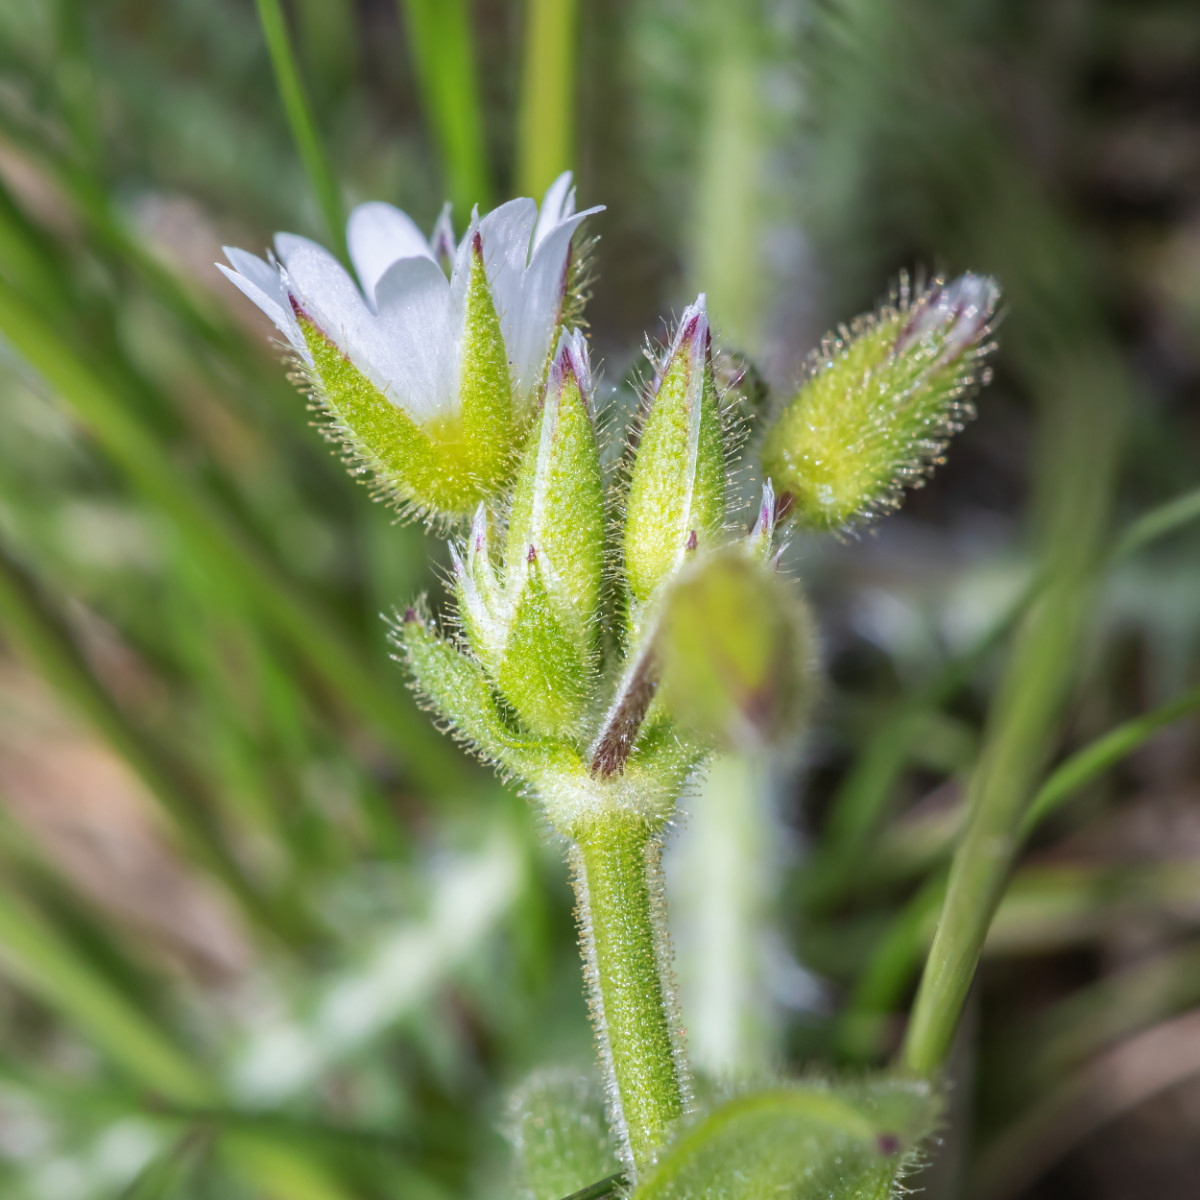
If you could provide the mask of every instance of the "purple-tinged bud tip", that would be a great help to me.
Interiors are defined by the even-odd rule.
[[[772,482],[768,479],[763,484],[761,501],[755,524],[751,531],[751,540],[756,542],[769,537],[774,527],[776,518],[776,502],[774,488]]]
[[[470,557],[483,552],[487,544],[488,520],[486,506],[481,502],[478,506],[474,516],[470,535],[469,550]]]
[[[534,545],[531,544],[528,549],[527,556],[527,563],[532,566],[537,560],[537,551]]]
[[[403,615],[403,620],[405,624],[419,623],[419,618],[415,609],[411,607],[407,607]]]
[[[966,273],[948,284],[936,286],[921,299],[897,339],[894,349],[901,354],[929,336],[944,335],[943,358],[953,359],[979,341],[986,333],[999,301],[999,287],[992,277]]]
[[[451,215],[451,205],[448,201],[441,211],[433,229],[430,239],[430,245],[436,259],[442,264],[444,268],[453,262],[457,248],[454,236]]]
[[[685,549],[689,552],[694,552],[698,546],[698,540],[697,531],[693,529],[689,533],[687,540],[685,544]]]
[[[550,388],[560,390],[569,375],[574,378],[589,409],[592,392],[592,380],[590,362],[586,338],[581,330],[575,329],[561,334],[551,371]]]

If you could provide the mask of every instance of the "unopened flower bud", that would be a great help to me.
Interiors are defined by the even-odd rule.
[[[897,302],[828,337],[810,362],[808,378],[767,436],[762,453],[764,471],[801,522],[816,530],[845,530],[896,507],[906,486],[918,486],[940,460],[948,440],[973,415],[972,394],[991,377],[983,362],[993,347],[989,341],[1000,291],[992,278],[967,274],[946,285],[938,283],[910,298],[906,281]]]
[[[595,674],[596,612],[603,576],[604,536],[603,484],[591,413],[592,385],[586,343],[579,330],[563,335],[548,375],[543,403],[519,470],[509,521],[504,567],[499,579],[489,554],[487,512],[480,508],[464,553],[451,547],[462,624],[477,658],[523,722],[533,732],[558,735],[574,731],[582,714],[587,686]]]
[[[677,335],[661,367],[648,415],[641,430],[630,483],[624,541],[625,575],[634,601],[644,605],[682,564],[690,551],[707,547],[718,536],[725,519],[726,472],[724,443],[712,365],[710,330],[703,295],[683,315]]]
[[[769,566],[737,546],[727,547],[696,562],[674,582],[667,593],[656,643],[661,667],[660,693],[669,712],[680,724],[714,745],[746,752],[787,740],[799,733],[814,690],[814,636],[811,618],[798,593]]]

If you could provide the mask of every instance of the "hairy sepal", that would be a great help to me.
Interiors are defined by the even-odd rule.
[[[401,650],[418,694],[452,734],[506,773],[524,780],[535,779],[547,771],[559,773],[574,766],[568,749],[553,741],[516,730],[504,719],[481,667],[436,631],[424,616],[410,608],[394,629],[393,638]]]
[[[635,606],[646,606],[692,550],[718,539],[726,516],[726,451],[713,372],[709,328],[702,301],[685,312],[678,335],[661,370],[649,411],[641,430],[629,482],[623,550],[626,581]]]

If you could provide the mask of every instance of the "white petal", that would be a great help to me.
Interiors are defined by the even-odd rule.
[[[602,210],[595,207],[561,222],[552,229],[537,248],[523,280],[521,303],[515,319],[504,329],[510,360],[515,370],[518,393],[524,400],[538,381],[551,347],[551,339],[558,320],[565,287],[569,248],[574,231],[586,217]]]
[[[236,266],[248,268],[243,272],[231,270],[223,264],[216,264],[220,271],[269,318],[305,360],[311,363],[311,357],[280,280],[278,269],[245,252],[226,248],[226,254]],[[247,259],[258,264],[258,269],[246,262]]]
[[[244,276],[269,295],[276,297],[278,303],[283,304],[285,296],[280,280],[277,266],[253,254],[235,247],[221,247],[224,254],[236,272]]]
[[[399,259],[417,256],[434,257],[429,243],[413,220],[405,213],[391,205],[381,202],[371,202],[357,206],[350,215],[347,227],[347,243],[350,257],[368,303],[376,304],[376,285],[388,268]]]
[[[486,272],[497,310],[504,322],[506,312],[512,320],[519,302],[522,275],[528,261],[530,241],[537,213],[536,205],[531,199],[525,198],[507,202],[487,215],[479,222]]]
[[[329,252],[310,240],[290,235],[277,235],[277,250],[284,264],[290,289],[300,305],[363,373],[394,402],[399,404],[398,382],[407,373],[401,351],[388,336],[386,328],[368,308],[349,274]]]
[[[573,174],[569,171],[565,171],[555,180],[545,194],[538,216],[532,239],[532,247],[534,252],[554,226],[574,212],[574,190],[571,185]]]
[[[378,323],[392,348],[391,360],[397,373],[394,383],[394,398],[419,422],[452,413],[457,405],[456,380],[450,373],[454,359],[450,324],[451,296],[450,284],[439,264],[428,258],[405,258],[393,264],[378,283],[376,292],[379,308]]]

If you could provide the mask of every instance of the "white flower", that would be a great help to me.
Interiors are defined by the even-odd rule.
[[[565,294],[571,236],[582,220],[603,208],[576,213],[570,172],[562,174],[546,193],[540,213],[532,199],[511,200],[481,219],[474,212],[465,235],[456,247],[446,210],[428,240],[409,216],[387,203],[373,202],[358,206],[349,217],[346,241],[359,284],[325,248],[303,237],[279,233],[269,262],[233,247],[224,250],[233,269],[218,264],[223,273],[272,320],[301,358],[313,365],[296,312],[308,317],[386,397],[422,426],[458,413],[467,295],[474,249],[478,245],[503,335],[516,412],[528,411],[544,372]],[[449,278],[441,263],[452,258]]]

